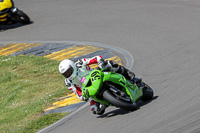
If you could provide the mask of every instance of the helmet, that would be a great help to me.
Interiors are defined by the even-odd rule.
[[[65,78],[69,78],[70,79],[75,78],[77,71],[77,69],[73,61],[66,59],[62,61],[61,61],[59,65],[59,71]]]

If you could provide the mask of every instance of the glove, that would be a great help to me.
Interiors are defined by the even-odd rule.
[[[81,68],[83,65],[83,63],[79,58],[78,61],[75,62],[75,65],[79,68]]]
[[[89,99],[89,94],[88,89],[82,88],[82,96],[85,100],[88,99]]]
[[[99,63],[98,61],[98,66],[100,69],[105,68],[105,63],[104,59],[100,59]]]

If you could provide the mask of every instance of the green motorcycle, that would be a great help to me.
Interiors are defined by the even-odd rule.
[[[82,91],[82,95],[87,99],[91,98],[90,97],[100,104],[103,104],[107,106],[113,106],[121,108],[129,111],[133,111],[137,109],[137,103],[142,100],[143,101],[147,101],[152,99],[153,97],[153,89],[143,82],[139,84],[133,84],[128,81],[125,77],[120,74],[113,72],[108,72],[103,69],[99,70],[95,69],[95,70],[91,71],[91,73],[85,77],[83,77],[81,81],[83,86]],[[99,114],[103,114],[105,112],[103,112]]]

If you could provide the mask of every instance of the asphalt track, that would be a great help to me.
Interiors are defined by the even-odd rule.
[[[134,64],[132,70],[154,89],[155,97],[151,102],[143,104],[137,111],[129,112],[114,108],[108,108],[103,116],[98,116],[91,114],[89,107],[86,107],[47,129],[41,132],[64,133],[92,133],[113,132],[120,133],[124,132],[129,133],[200,133],[200,82],[200,51],[200,1],[198,0],[105,0],[47,0],[36,0],[32,1],[24,0],[19,0],[14,3],[29,15],[34,22],[33,24],[12,29],[8,29],[0,33],[0,41],[73,41],[96,42],[104,44],[108,44],[114,47],[119,47],[131,53],[134,58]]]

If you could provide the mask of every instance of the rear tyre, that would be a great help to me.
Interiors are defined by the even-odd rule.
[[[103,94],[103,98],[110,103],[115,106],[129,111],[133,111],[137,109],[137,105],[134,101],[134,103],[128,103],[124,101],[120,100],[122,99],[117,99],[117,97],[110,92],[111,91],[105,90]]]
[[[143,90],[143,95],[141,100],[144,101],[148,101],[152,99],[154,94],[153,89],[151,87],[144,83],[142,83],[143,85],[142,84],[143,87],[142,92]]]

